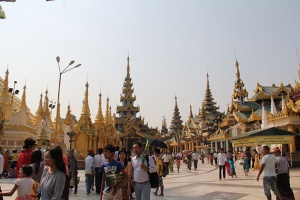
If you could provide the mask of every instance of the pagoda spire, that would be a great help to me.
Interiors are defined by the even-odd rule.
[[[163,116],[162,124],[161,135],[164,136],[168,133],[167,123],[166,120],[165,116]]]
[[[51,113],[49,109],[49,102],[48,93],[48,89],[46,89],[45,94],[44,102],[43,106],[44,116],[45,120],[46,118],[50,120],[51,120]]]
[[[99,120],[100,121],[104,119],[102,111],[102,96],[101,91],[99,95],[98,110],[95,120]]]
[[[88,99],[88,93],[89,95],[88,90],[89,85],[87,81],[86,85],[85,98],[84,98],[82,110],[81,115],[88,115],[86,116],[90,117],[90,111]]]
[[[127,60],[127,74],[126,78],[129,78],[130,80],[130,59],[128,55]]]
[[[237,101],[243,104],[245,100],[246,97],[248,97],[248,92],[244,88],[244,84],[240,77],[239,64],[237,60],[236,61],[236,65],[235,63],[236,69],[236,79],[234,87],[234,92],[232,96],[235,99],[237,99]]]
[[[194,117],[192,111],[192,106],[190,104],[190,114],[189,118],[193,118]]]
[[[73,123],[71,111],[70,107],[70,103],[69,102],[67,109],[66,118],[65,116],[64,124],[69,126],[73,127]]]
[[[3,86],[1,90],[0,97],[0,103],[10,104],[11,102],[10,96],[8,90],[9,89],[8,86],[8,78],[9,72],[7,68],[5,78],[3,84]]]
[[[111,113],[109,103],[109,98],[107,98],[106,110],[105,119],[105,124],[107,125],[111,123],[111,118],[110,111]]]
[[[43,95],[41,92],[40,96],[39,105],[35,114],[34,121],[34,125],[37,126],[38,126],[38,125],[41,121],[43,118],[43,112],[44,114],[43,109],[43,105],[42,101]]]
[[[178,134],[182,131],[183,127],[181,118],[178,106],[177,100],[177,96],[175,96],[175,105],[172,119],[170,129],[171,133],[174,134],[174,133]]]
[[[26,85],[24,85],[23,90],[22,99],[18,107],[17,111],[19,111],[23,109],[23,110],[27,110],[28,108],[26,102]]]

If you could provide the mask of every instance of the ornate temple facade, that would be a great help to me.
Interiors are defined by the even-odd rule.
[[[192,106],[190,106],[190,114],[187,121],[182,126],[182,122],[180,115],[177,103],[177,97],[175,97],[175,106],[172,120],[170,130],[168,134],[162,134],[165,139],[169,144],[171,152],[178,152],[182,150],[187,150],[194,151],[195,149],[198,151],[205,151],[209,148],[208,143],[208,137],[218,128],[218,124],[224,116],[224,114],[218,111],[220,107],[217,107],[211,92],[209,82],[209,77],[207,73],[206,78],[206,89],[204,98],[200,109],[198,114],[194,115],[192,110]]]
[[[254,130],[264,129],[270,127],[276,127],[283,130],[299,133],[300,127],[300,122],[299,111],[297,108],[300,103],[298,96],[299,96],[299,84],[297,81],[295,87],[293,87],[289,84],[285,86],[282,82],[278,87],[274,84],[270,86],[263,86],[258,83],[253,96],[248,99],[248,93],[242,80],[241,79],[238,62],[236,60],[236,79],[233,92],[231,105],[229,107],[225,117],[219,125],[217,130],[213,133],[209,139],[211,143],[211,149],[216,150],[220,148],[232,149],[231,138],[241,135]],[[290,145],[285,145],[280,147],[285,151],[289,152],[300,151],[300,140],[299,136],[294,136]]]
[[[131,149],[134,141],[139,141],[145,143],[147,138],[159,138],[160,135],[157,129],[153,128],[149,128],[147,124],[144,123],[144,119],[140,116],[139,118],[137,115],[141,108],[133,105],[137,97],[132,93],[134,92],[133,85],[130,74],[130,64],[129,62],[130,60],[128,56],[127,61],[127,73],[123,84],[122,93],[120,99],[121,105],[117,107],[117,111],[118,117],[114,118],[115,127],[117,132],[117,134],[120,138],[123,145],[126,149]]]

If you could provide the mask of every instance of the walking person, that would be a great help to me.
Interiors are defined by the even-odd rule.
[[[290,200],[295,200],[295,199],[293,191],[290,186],[289,166],[287,159],[281,155],[281,151],[278,149],[277,148],[274,152],[274,154],[277,160],[277,166],[276,170],[277,176],[276,186],[280,193],[283,199]]]
[[[215,151],[213,155],[215,163],[215,165],[219,165],[217,164],[218,158],[218,153]]]
[[[36,192],[40,184],[41,178],[45,165],[44,161],[43,163],[42,152],[39,150],[34,150],[31,154],[31,162],[30,166],[32,167],[33,171],[32,176],[31,176],[34,181],[34,187],[37,189],[31,191],[31,196],[34,197],[36,196],[35,190]]]
[[[101,189],[102,177],[100,173],[100,168],[106,161],[105,157],[101,154],[103,154],[103,148],[99,148],[98,150],[98,154],[94,156],[95,172],[95,183],[96,193],[99,194],[100,194]]]
[[[243,165],[243,169],[246,177],[247,176],[248,176],[250,166],[249,165],[249,158],[246,151],[244,151],[243,158],[243,162],[244,160]]]
[[[21,167],[25,164],[29,165],[31,160],[31,152],[35,149],[36,145],[36,140],[35,140],[32,138],[29,138],[25,139],[23,148],[20,152],[20,153],[18,157],[17,166],[17,173],[19,178],[19,172]]]
[[[136,199],[139,200],[150,200],[151,185],[149,181],[149,177],[148,172],[151,173],[156,172],[156,168],[155,163],[152,157],[148,156],[149,160],[149,167],[146,160],[142,157],[147,155],[143,155],[143,150],[142,143],[137,141],[133,143],[133,150],[136,155],[131,159],[133,170],[133,178],[134,190],[136,195]]]
[[[259,156],[258,152],[254,149],[253,151],[254,153],[254,164],[253,171],[258,170],[260,169],[259,160]]]
[[[194,166],[194,170],[197,170],[198,158],[199,160],[199,154],[196,150],[195,148],[194,151],[192,154],[192,159]]]
[[[31,189],[34,189],[36,192],[36,190],[33,185],[34,184],[34,180],[31,177],[33,170],[31,166],[29,165],[23,165],[20,169],[19,176],[21,177],[14,182],[14,186],[10,192],[0,192],[0,196],[12,196],[17,189],[17,195],[16,200],[33,200],[33,199],[30,195]]]
[[[234,175],[237,179],[237,176],[234,163],[233,157],[231,157],[229,161],[230,165],[230,174],[232,177],[233,179]]]
[[[259,181],[260,176],[263,171],[264,171],[263,184],[265,196],[266,196],[268,200],[271,200],[271,194],[270,189],[271,189],[279,200],[283,200],[283,199],[280,193],[276,187],[276,174],[275,169],[277,166],[277,162],[276,157],[272,154],[270,154],[270,148],[267,146],[263,146],[262,148],[262,152],[263,158],[262,156],[262,161],[259,172],[257,176],[257,181]]]
[[[222,173],[220,172],[223,172],[223,178],[225,179],[226,174],[225,172],[225,168],[226,154],[225,155],[224,150],[225,149],[221,148],[219,154],[218,153],[218,158],[219,174],[219,180],[223,179],[222,178]]]
[[[177,156],[175,161],[177,168],[177,172],[179,173],[180,166],[181,164],[180,158],[181,157]]]
[[[65,185],[66,179],[66,169],[65,164],[63,160],[63,156],[62,151],[56,148],[54,148],[46,152],[44,159],[45,165],[47,166],[44,170],[42,176],[39,188],[38,189],[38,195],[40,195],[40,199],[43,200],[49,200],[47,199],[56,200],[61,200],[63,193]]]
[[[121,162],[116,160],[115,157],[115,148],[113,145],[109,144],[105,146],[104,151],[104,155],[107,160],[101,167],[100,170],[100,174],[102,175],[102,179],[100,196],[100,200],[120,200],[121,198],[121,189],[122,185],[126,185],[128,182],[128,176],[126,172],[124,167]],[[113,174],[120,174],[121,172],[124,177],[123,180],[112,187],[109,187],[105,179],[106,175]]]
[[[169,166],[170,172],[174,173],[174,169],[173,165],[174,161],[174,155],[175,154],[171,153],[170,154]]]
[[[162,158],[160,156],[160,149],[155,149],[155,153],[156,161],[156,169],[158,176],[159,182],[159,186],[157,187],[155,192],[153,193],[156,195],[160,196],[164,196],[164,191],[163,176],[162,178],[163,172],[163,165]],[[158,194],[159,187],[161,190],[160,194]]]
[[[94,152],[92,149],[88,151],[88,155],[85,160],[85,177],[86,187],[86,191],[88,195],[91,193],[93,179],[92,176],[93,178],[94,168],[94,160],[93,156]]]
[[[163,160],[163,162],[167,169],[168,174],[169,174],[169,170],[170,156],[168,152],[165,152],[165,153],[162,158]]]
[[[202,151],[200,156],[201,158],[202,164],[204,164],[204,158],[205,156],[203,152]]]
[[[125,167],[124,169],[126,172],[128,176],[128,180],[127,184],[125,184],[121,186],[122,190],[121,195],[121,200],[126,200],[130,199],[131,191],[131,184],[132,170],[132,166],[131,162],[127,160],[127,156],[126,151],[125,149],[121,149],[119,152],[118,157],[118,161],[120,161],[123,165]]]
[[[71,179],[72,180],[74,188],[74,194],[77,194],[78,186],[78,164],[77,160],[74,155],[74,151],[72,150],[70,151],[69,151],[68,155],[69,163],[69,167],[70,181],[71,183]]]

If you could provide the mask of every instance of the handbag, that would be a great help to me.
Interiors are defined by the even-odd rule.
[[[158,188],[159,184],[159,181],[157,172],[156,171],[152,173],[148,172],[150,184],[151,184],[151,188]],[[149,166],[149,158],[147,155],[145,158],[147,162],[148,168]]]

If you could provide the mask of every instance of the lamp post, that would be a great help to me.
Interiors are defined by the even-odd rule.
[[[58,121],[60,102],[60,92],[61,82],[61,78],[62,74],[63,74],[73,69],[77,68],[81,66],[81,64],[77,64],[76,66],[70,68],[68,68],[76,62],[74,60],[70,61],[70,62],[61,72],[60,63],[60,57],[58,56],[57,55],[56,60],[58,64],[59,72],[59,77],[58,92],[57,103],[56,120],[56,134],[54,140],[56,144],[57,138],[58,129],[57,131],[58,125]]]
[[[72,150],[72,143],[74,140],[74,136],[77,134],[75,132],[71,131],[72,132],[67,132],[67,134],[69,137],[70,146],[70,150]]]
[[[49,106],[49,107],[51,110],[51,119],[52,117],[52,110],[55,108],[56,102],[55,102],[52,100],[51,99]]]
[[[13,105],[13,99],[15,94],[16,96],[19,92],[19,90],[16,90],[15,87],[17,83],[17,81],[14,81],[14,85],[13,88],[9,88],[8,92],[9,90],[9,93],[12,93],[11,105]]]

